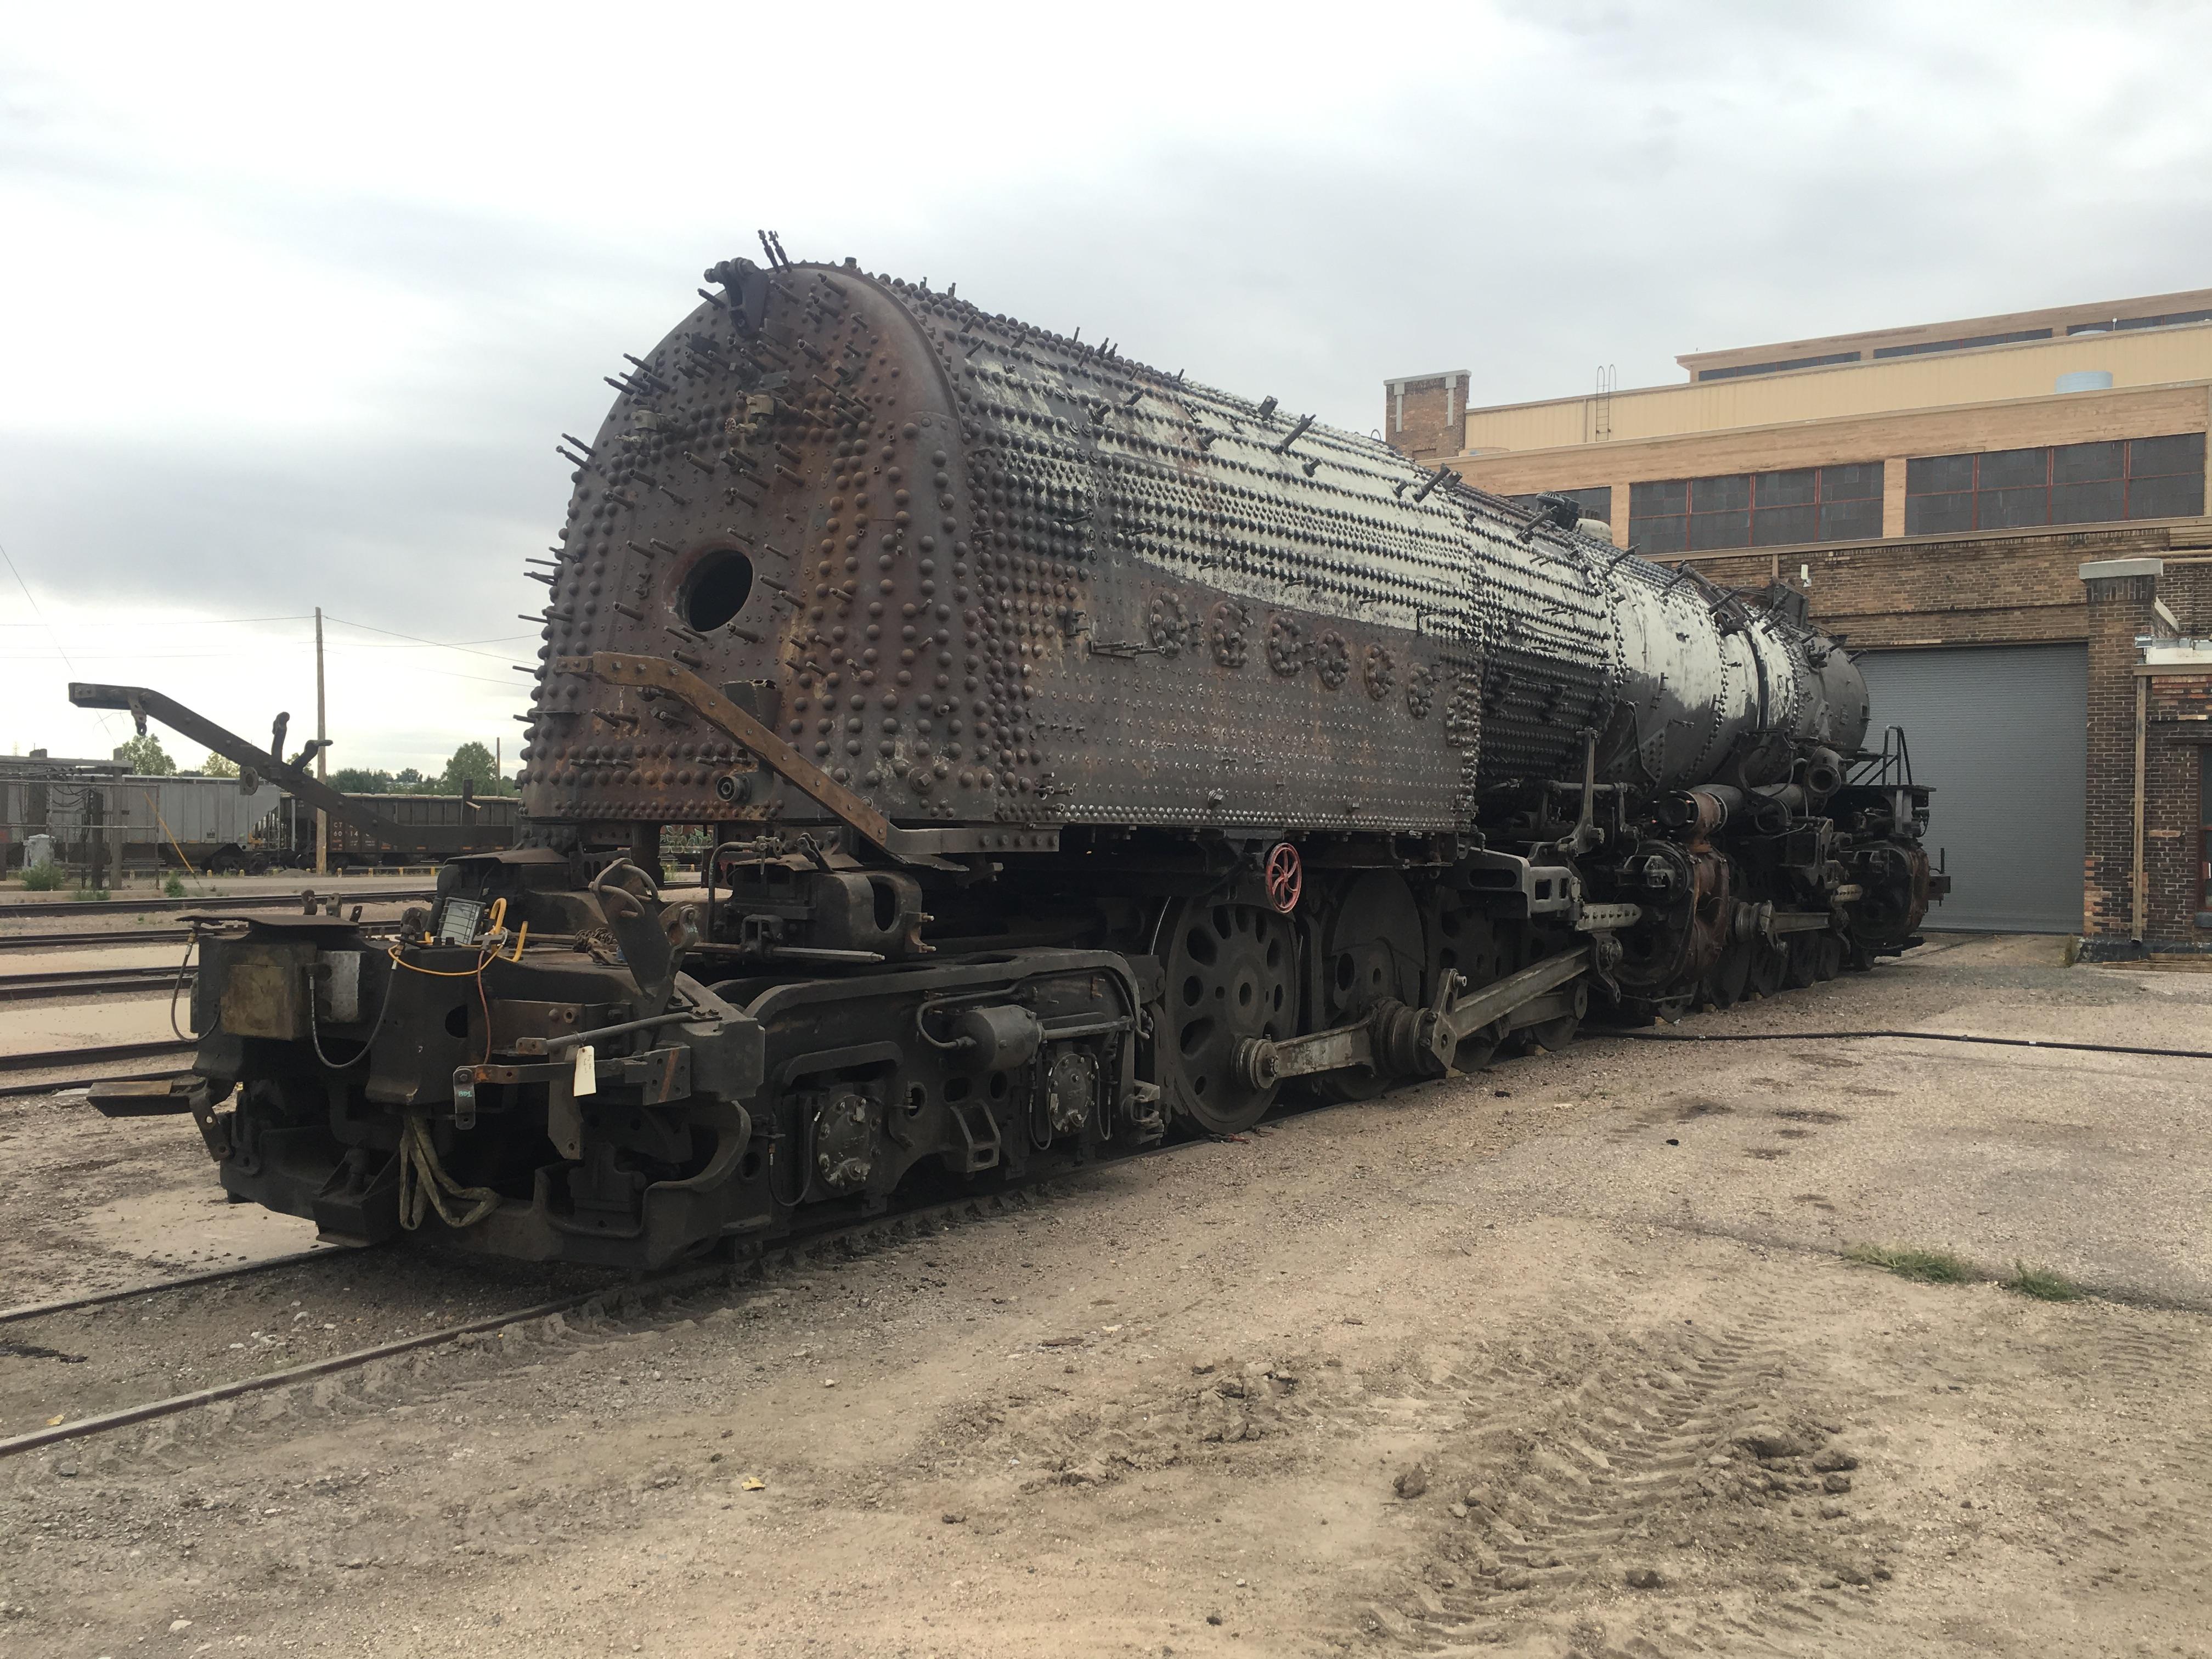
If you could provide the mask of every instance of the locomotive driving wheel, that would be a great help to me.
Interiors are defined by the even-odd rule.
[[[1778,994],[1783,987],[1790,960],[1787,947],[1778,950],[1765,940],[1747,941],[1752,961],[1747,984],[1748,989],[1762,998],[1771,998]]]
[[[1345,878],[1331,894],[1332,904],[1321,934],[1319,960],[1323,1029],[1358,1021],[1382,1002],[1394,1001],[1415,1009],[1424,1006],[1429,952],[1420,908],[1406,878],[1392,871],[1368,871]],[[1309,1085],[1318,1097],[1338,1104],[1376,1098],[1389,1085],[1389,1075],[1375,1068],[1354,1067],[1319,1074]]]
[[[1732,940],[1708,975],[1704,989],[1706,997],[1717,1009],[1726,1010],[1741,1000],[1749,989],[1754,963],[1754,952],[1764,947],[1756,941]]]
[[[1165,1007],[1153,1036],[1159,1081],[1173,1109],[1211,1133],[1228,1135],[1251,1127],[1273,1103],[1276,1085],[1257,1090],[1242,1080],[1235,1062],[1238,1046],[1247,1039],[1281,1040],[1295,1031],[1297,1006],[1293,934],[1288,919],[1271,908],[1190,900],[1173,904],[1164,919],[1160,953],[1166,968]]]

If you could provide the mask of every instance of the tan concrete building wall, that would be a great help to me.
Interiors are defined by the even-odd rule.
[[[1609,485],[1613,492],[1611,523],[1617,544],[1629,540],[1629,489],[1636,483],[1874,461],[1885,462],[1884,536],[1904,534],[1906,461],[1911,458],[2201,431],[2212,428],[2212,381],[1918,410],[1601,444],[1577,441],[1558,448],[1456,458],[1448,463],[1471,484],[1504,495]]]
[[[1680,386],[1619,392],[1610,398],[1609,423],[1612,444],[1678,435],[2054,396],[2057,375],[2081,370],[2109,370],[2118,390],[2212,379],[2212,323],[2124,333],[2106,333]],[[1467,411],[1462,453],[1470,458],[1501,451],[1521,452],[1584,445],[1591,431],[1595,398],[1582,397]]]
[[[2212,289],[2199,289],[1995,314],[1677,356],[1676,361],[1695,378],[1700,371],[1854,352],[1869,360],[1884,348],[1938,345],[1960,339],[2049,329],[2053,337],[2064,337],[2071,327],[2115,324],[2126,319],[2148,319],[2212,308]]]

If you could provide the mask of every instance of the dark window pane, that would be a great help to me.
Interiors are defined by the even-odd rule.
[[[2121,473],[2124,445],[2117,441],[2058,446],[2052,451],[2053,482],[2063,485],[2118,478]]]
[[[2204,434],[2189,434],[2136,440],[2128,444],[2130,476],[2137,477],[2203,472],[2204,461]]]
[[[1629,540],[1645,556],[1686,551],[1686,521],[1681,515],[1648,518],[1631,517]]]
[[[1813,469],[1762,473],[1755,476],[1753,482],[1756,507],[1762,511],[1770,507],[1782,507],[1811,503],[1814,498],[1816,473]]]
[[[1748,475],[1726,475],[1691,480],[1691,512],[1700,514],[1747,508],[1750,505],[1750,479]]]
[[[1810,504],[1771,508],[1761,507],[1753,516],[1753,544],[1765,546],[1808,542],[1814,539],[1815,507]]]
[[[1684,480],[1632,483],[1631,487],[1631,520],[1686,513],[1688,506],[1688,482]]]
[[[1884,491],[1884,467],[1881,462],[1824,467],[1820,471],[1820,492],[1823,501],[1842,501],[1869,496],[1879,499]]]
[[[2048,482],[2049,451],[2039,447],[1985,453],[1980,456],[1977,489],[1982,491],[2045,484]]]
[[[2199,310],[2146,317],[2124,319],[2118,321],[2118,329],[2128,330],[2166,326],[2185,323],[2212,320],[2212,312]]]
[[[1978,491],[1976,498],[1977,526],[1983,531],[2041,525],[2049,522],[2049,491],[2040,487]]]
[[[1882,534],[1883,502],[1878,498],[1824,502],[1820,507],[1816,539],[1823,541],[1876,539]]]
[[[1694,550],[1748,545],[1750,513],[1747,510],[1693,514],[1689,521],[1690,546]]]
[[[1972,490],[1974,483],[1974,455],[1953,455],[1939,457],[1913,459],[1908,461],[1907,495],[1929,495]]]
[[[1974,497],[1969,493],[1907,495],[1905,533],[1909,535],[1941,534],[1970,531],[1974,527],[1973,510]]]
[[[2112,522],[2124,518],[2124,485],[2118,478],[2096,482],[2060,485],[2052,489],[2051,522],[2059,524]]]
[[[2131,481],[2127,487],[2126,516],[2132,519],[2190,517],[2201,515],[2203,509],[2203,478],[2200,476],[2181,476]]]

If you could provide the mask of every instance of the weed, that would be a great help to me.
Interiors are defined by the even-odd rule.
[[[1917,1282],[1944,1284],[1968,1283],[1979,1276],[1965,1260],[1946,1251],[1909,1247],[1868,1244],[1853,1245],[1844,1252],[1846,1259],[1861,1264],[1879,1267]]]
[[[104,888],[79,889],[71,896],[76,902],[107,902],[112,897],[110,890]]]
[[[167,897],[174,899],[185,897],[186,890],[181,877],[172,872],[167,877],[163,886],[163,891]]]
[[[2063,1302],[2079,1299],[2086,1293],[2081,1285],[2049,1269],[2030,1267],[2016,1259],[2013,1273],[2001,1281],[2002,1287],[2022,1295],[2045,1301]]]
[[[66,873],[59,864],[50,862],[43,865],[25,867],[21,877],[25,890],[34,891],[52,891],[59,890],[66,882]]]

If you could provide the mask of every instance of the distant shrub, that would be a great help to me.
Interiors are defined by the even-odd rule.
[[[22,884],[27,890],[34,891],[52,891],[59,890],[65,884],[66,875],[60,864],[52,862],[40,866],[26,867],[21,875]]]

